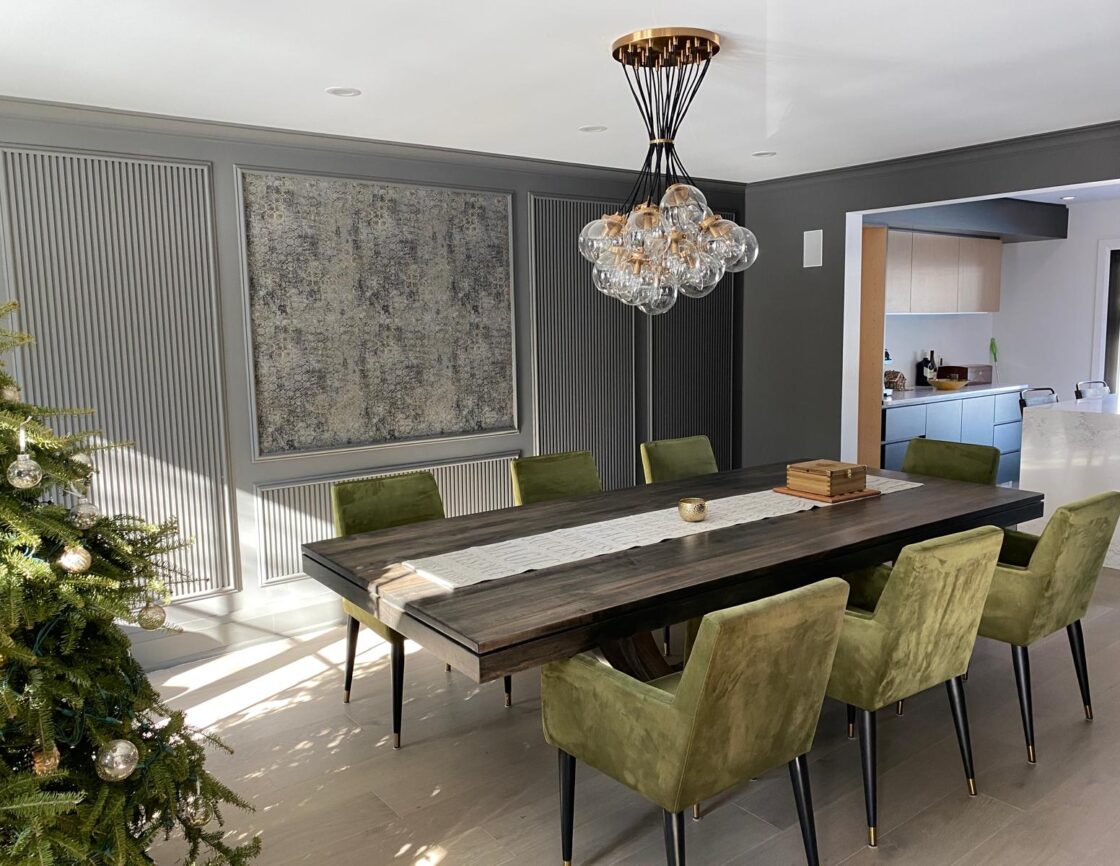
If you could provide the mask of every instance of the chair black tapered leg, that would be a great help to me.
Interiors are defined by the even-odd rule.
[[[452,671],[452,667],[449,663],[445,663],[445,672],[450,672]]]
[[[675,812],[663,811],[663,824],[665,841],[667,866],[685,866],[684,817],[683,811]]]
[[[401,745],[401,729],[405,657],[403,641],[392,641],[390,659],[392,694],[392,719],[394,739],[394,749],[399,749]]]
[[[1080,619],[1067,626],[1067,634],[1069,639],[1078,681],[1081,693],[1086,720],[1093,721],[1093,716],[1082,625]]]
[[[1033,718],[1032,695],[1028,647],[1024,646],[1012,645],[1012,658],[1024,734],[1027,748],[1028,762],[1032,764],[1036,763]]]
[[[503,682],[504,686],[504,706],[509,709],[512,705],[512,678],[510,675],[506,675]]]
[[[948,694],[965,772],[970,796],[976,796],[977,792],[964,692],[963,683],[959,676],[945,682]]]
[[[349,704],[355,663],[358,634],[360,625],[359,620],[351,616],[347,623],[347,648],[344,684],[344,702]]]
[[[573,845],[575,780],[576,770],[576,759],[571,755],[559,749],[559,763],[561,818],[561,836],[562,858],[564,866],[571,866]]]
[[[852,705],[846,705],[847,717],[847,735],[848,739],[855,739],[856,735],[856,708]]]
[[[877,794],[876,790],[877,756],[877,737],[875,712],[859,708],[858,713],[859,736],[868,833],[868,843],[870,847],[877,847]]]
[[[671,630],[670,626],[665,626],[663,629],[663,650],[665,655],[669,655],[671,650]]]
[[[806,858],[808,866],[818,866],[819,862],[810,784],[807,760],[804,754],[789,762],[788,766],[799,818]]]

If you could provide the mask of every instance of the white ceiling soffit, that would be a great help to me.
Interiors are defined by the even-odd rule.
[[[894,158],[1120,118],[1120,4],[1112,0],[1069,0],[1058,7],[1034,9],[1016,0],[944,0],[938,3],[887,3],[880,0],[763,0],[668,2],[569,0],[562,2],[415,0],[239,0],[38,0],[5,4],[0,36],[0,95],[160,114],[636,169],[645,153],[644,130],[609,45],[618,35],[649,26],[694,26],[717,30],[724,41],[678,139],[678,149],[691,174],[748,181]],[[323,92],[328,86],[357,87],[362,95],[343,99]],[[580,133],[588,125],[607,126],[604,132]],[[757,151],[777,151],[772,158],[751,157]]]

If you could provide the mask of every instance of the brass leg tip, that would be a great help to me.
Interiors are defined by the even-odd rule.
[[[344,703],[350,703],[351,691],[348,689],[344,691]]]
[[[563,862],[563,866],[572,866],[572,861],[570,860],[564,860]]]
[[[512,705],[512,698],[510,694],[506,694],[504,700],[504,704],[505,708],[510,708]]]
[[[1028,745],[1027,749],[1028,753],[1028,761],[1031,765],[1036,763],[1036,758],[1035,747],[1032,745]]]
[[[968,781],[969,795],[974,797],[977,796],[977,787],[976,782],[974,778],[969,778]]]
[[[875,826],[868,826],[868,843],[869,847],[877,847],[877,832]]]
[[[855,730],[855,724],[849,724],[848,726],[847,735],[848,739],[854,739],[856,735]]]
[[[901,717],[904,713],[904,701],[898,701],[896,704],[896,715]]]
[[[1085,705],[1084,708],[1085,713],[1085,717],[1087,721],[1092,721],[1094,717],[1092,707],[1089,705]]]
[[[692,819],[695,821],[699,821],[701,818],[701,808],[700,804],[694,804],[692,808]]]
[[[394,744],[393,748],[398,751],[401,747],[401,735],[398,733],[394,733]]]

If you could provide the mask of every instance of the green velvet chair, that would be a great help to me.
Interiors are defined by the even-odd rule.
[[[901,468],[903,472],[965,482],[992,485],[996,483],[1000,459],[1000,449],[990,446],[953,442],[914,437],[908,444]]]
[[[718,466],[708,437],[703,435],[653,441],[641,443],[640,451],[646,483],[679,480],[718,472]]]
[[[640,443],[640,452],[646,484],[670,481],[717,473],[719,469],[708,437],[702,435]],[[663,650],[667,656],[671,650],[671,628],[667,625],[663,631]]]
[[[669,866],[684,866],[684,808],[788,762],[808,862],[816,866],[817,854],[807,762],[844,616],[847,587],[841,579],[831,578],[801,589],[706,615],[684,671],[647,683],[633,678],[586,654],[543,666],[541,687],[542,717],[545,740],[560,751],[562,859],[566,865],[572,862],[576,761],[582,761],[643,795],[662,809]]]
[[[1000,457],[1000,449],[989,446],[920,438],[913,438],[908,444],[901,468],[903,472],[971,483],[994,485],[997,479]],[[873,609],[884,580],[889,571],[889,567],[884,571],[875,569],[844,576],[853,586],[853,604],[864,609]],[[896,703],[896,714],[903,715],[904,701]],[[871,586],[858,586],[869,581]]]
[[[511,464],[514,500],[517,505],[529,505],[561,498],[573,497],[600,492],[602,487],[593,455],[588,451],[574,451],[514,459]]]
[[[331,488],[335,532],[340,536],[375,531],[444,517],[443,503],[434,477],[428,472],[414,472],[405,474],[337,483]],[[343,609],[347,616],[347,650],[344,687],[344,702],[350,702],[359,627],[364,624],[390,644],[390,657],[394,748],[400,749],[404,666],[404,636],[388,626],[371,613],[343,598]],[[511,678],[507,676],[504,681],[506,706],[511,705]]]
[[[1057,508],[1040,536],[1009,530],[1004,532],[1003,545],[979,629],[979,635],[1010,644],[1029,763],[1036,761],[1028,647],[1062,628],[1066,628],[1087,721],[1093,718],[1081,621],[1086,612],[1120,516],[1120,492],[1107,492]]]
[[[828,688],[828,696],[848,705],[849,733],[858,719],[869,845],[876,846],[876,710],[940,684],[946,684],[970,793],[976,790],[962,679],[970,659],[1003,537],[997,527],[985,527],[906,546],[887,575],[873,612],[848,608]],[[881,576],[885,566],[876,570]]]

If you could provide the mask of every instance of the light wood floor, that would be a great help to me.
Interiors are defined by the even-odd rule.
[[[417,648],[407,656],[404,749],[390,749],[387,649],[363,629],[352,704],[341,703],[343,628],[337,629],[245,649],[212,660],[158,672],[152,678],[165,697],[237,749],[234,755],[213,754],[211,769],[253,802],[256,813],[227,813],[231,837],[263,833],[265,866],[312,863],[342,866],[486,864],[560,864],[556,754],[541,739],[537,674],[515,676],[513,709],[503,709],[500,682],[477,687]],[[980,795],[968,798],[945,692],[941,687],[908,700],[905,716],[880,712],[879,849],[867,849],[857,743],[846,739],[843,706],[826,702],[811,759],[811,777],[823,863],[988,864],[1016,866],[1120,863],[1120,572],[1105,572],[1085,627],[1096,721],[1085,723],[1067,642],[1062,632],[1032,648],[1038,765],[1026,764],[1009,649],[981,639],[966,687]],[[708,804],[705,818],[686,827],[690,864],[804,864],[789,778],[784,767]],[[576,792],[575,864],[663,864],[660,812],[627,789],[581,765]],[[175,840],[154,852],[159,863],[177,862]]]

